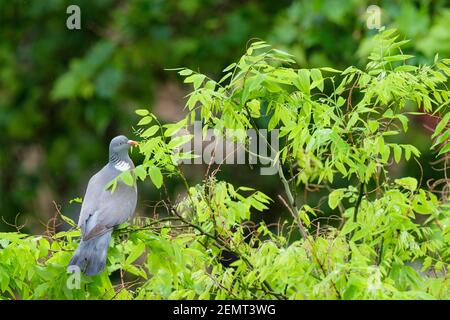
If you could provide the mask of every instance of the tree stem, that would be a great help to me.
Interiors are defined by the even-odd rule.
[[[279,177],[283,184],[286,193],[288,198],[289,204],[292,208],[293,211],[292,214],[299,228],[302,237],[305,239],[307,238],[307,234],[300,218],[299,215],[298,209],[296,205],[295,199],[292,194],[289,184],[284,175],[281,164],[279,164],[278,173]]]
[[[357,202],[356,201],[353,217],[353,222],[355,223],[357,222],[357,218],[361,202],[364,195],[364,182],[361,182],[360,185],[358,197]],[[354,233],[356,229],[356,226],[355,228],[350,234],[349,240],[353,238]]]
[[[364,182],[361,182],[357,201],[355,205],[355,209],[353,217],[353,221],[356,222],[357,222],[357,217],[359,210],[360,204],[361,204],[364,193]]]

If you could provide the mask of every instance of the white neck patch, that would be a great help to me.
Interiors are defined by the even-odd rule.
[[[114,167],[118,170],[124,172],[122,171],[126,171],[130,169],[130,165],[125,161],[121,160],[123,161],[118,162]]]

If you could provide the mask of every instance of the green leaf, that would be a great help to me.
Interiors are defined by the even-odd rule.
[[[433,138],[440,134],[444,128],[446,128],[447,125],[450,119],[450,112],[448,112],[441,120],[436,127],[436,128],[432,136]]]
[[[147,278],[147,276],[144,271],[140,268],[136,266],[132,265],[124,265],[123,268],[125,271],[134,275],[139,276],[143,278]],[[122,289],[121,292],[127,291],[126,289]],[[131,296],[131,294],[126,295],[129,296]]]
[[[236,66],[236,63],[233,63],[231,64],[224,69],[223,71],[224,73],[232,69]]]
[[[395,183],[400,186],[411,191],[415,191],[417,188],[418,183],[416,179],[411,177],[404,177],[406,178],[396,179],[394,181]]]
[[[134,246],[132,250],[128,256],[125,261],[125,264],[131,264],[143,254],[145,250],[145,243],[141,242],[140,242],[135,246]]]
[[[117,186],[118,178],[120,177],[117,177],[112,180],[106,185],[105,190],[110,190],[112,194],[115,190]]]
[[[344,235],[348,234],[358,226],[357,224],[352,221],[354,220],[347,220],[344,225],[341,231],[341,234]]]
[[[337,189],[331,192],[328,197],[328,204],[331,209],[335,209],[344,197],[346,189],[340,188],[342,189]]]
[[[393,149],[395,162],[398,163],[401,161],[401,157],[402,151],[401,147],[399,145],[393,144],[392,147]]]
[[[167,137],[171,136],[176,133],[182,128],[186,125],[186,119],[184,119],[176,123],[170,124],[165,124],[164,126],[166,129],[164,133],[164,136]]]
[[[144,117],[139,121],[137,125],[139,126],[144,125],[146,125],[150,123],[153,119],[154,118],[150,116],[146,116]]]
[[[408,65],[403,65],[396,67],[394,70],[394,71],[399,72],[413,72],[417,70],[418,68],[416,66]]]
[[[194,89],[197,90],[203,82],[206,77],[205,75],[201,74],[193,74],[185,78],[184,82],[187,83],[193,83]]]
[[[318,69],[312,69],[311,72],[311,78],[313,81],[313,83],[311,84],[311,88],[312,90],[315,86],[316,87],[322,92],[324,88],[324,83],[321,71]]]
[[[147,138],[152,136],[159,130],[159,126],[157,125],[153,125],[153,126],[145,130],[141,135],[141,137]]]
[[[342,71],[329,67],[323,67],[319,69],[327,72],[337,73],[341,73]]]
[[[446,153],[450,151],[450,142],[445,145],[444,146],[439,152],[438,155],[440,155]]]
[[[247,105],[250,111],[250,113],[251,117],[255,118],[259,118],[261,116],[260,111],[260,104],[259,100],[255,99],[250,100],[252,101],[247,102]]]
[[[341,162],[337,161],[336,160],[335,165],[336,168],[344,177],[347,173],[347,171],[345,167]]]
[[[232,72],[228,72],[230,73],[227,73],[220,79],[218,83],[220,84],[222,83],[230,77],[232,76]]]
[[[300,69],[299,71],[298,69],[298,77],[297,77],[295,82],[294,83],[298,89],[305,93],[309,95],[310,93],[310,74],[308,70],[304,69]]]
[[[349,130],[353,127],[360,118],[359,117],[358,113],[353,113],[348,122],[346,126],[346,129]]]
[[[375,133],[378,129],[379,125],[378,121],[373,120],[369,120],[368,122],[368,126],[371,133]]]
[[[399,55],[387,56],[382,59],[389,62],[399,61],[403,61],[415,57],[412,55],[405,55],[401,54]]]
[[[172,139],[171,140],[168,144],[168,148],[170,149],[173,149],[185,144],[186,143],[192,139],[193,135],[189,134],[181,136],[178,136]]]
[[[135,110],[135,113],[141,116],[144,116],[149,115],[149,111],[145,109],[139,109]]]
[[[70,226],[74,227],[78,226],[77,225],[73,220],[66,216],[61,214],[60,217],[61,215],[62,220],[69,224]]]
[[[134,179],[132,175],[131,176],[131,172],[127,170],[128,171],[125,171],[120,174],[120,178],[125,184],[129,186],[133,186],[134,184]]]
[[[148,172],[153,183],[158,189],[162,186],[163,178],[163,177],[159,168],[155,166],[151,166],[148,168]]]
[[[238,188],[237,191],[241,190],[244,191],[254,191],[255,189],[250,187],[242,186]]]
[[[392,118],[394,117],[394,113],[393,113],[392,109],[388,108],[390,109],[387,109],[383,115],[383,117],[388,118]]]
[[[188,76],[192,74],[193,72],[192,70],[188,69],[184,69],[178,72],[178,74],[182,76]]]
[[[437,146],[448,140],[450,136],[450,129],[448,129],[437,138],[435,142],[431,148],[432,149],[433,149]]]
[[[399,119],[402,124],[404,132],[407,132],[408,128],[408,124],[409,120],[405,115],[400,114],[396,117]]]
[[[81,197],[77,197],[72,199],[68,202],[71,204],[74,202],[77,203],[82,203],[82,199],[83,200]]]
[[[145,169],[142,165],[138,165],[134,170],[135,175],[142,181],[144,181],[145,177],[146,177],[147,173]]]
[[[337,100],[336,105],[338,107],[340,107],[344,105],[346,101],[343,97],[339,96]]]

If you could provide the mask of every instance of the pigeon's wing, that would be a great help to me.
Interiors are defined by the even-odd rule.
[[[101,187],[100,187],[103,183],[104,178],[101,177],[105,175],[105,167],[93,176],[91,178],[88,183],[88,185],[83,200],[79,218],[78,225],[81,229],[82,235],[84,235],[89,232],[92,227],[91,225],[93,221],[92,217],[98,212],[99,206],[99,200],[103,191]],[[90,221],[89,226],[86,222]]]
[[[99,208],[95,217],[96,219],[95,227],[86,235],[86,239],[88,239],[99,234],[102,234],[112,228],[128,220],[134,213],[137,202],[137,193],[136,186],[131,187],[120,181],[118,181],[117,186],[114,192],[108,191],[103,192],[99,200]]]
[[[116,169],[106,166],[90,180],[86,193],[85,199],[86,205],[82,209],[80,216],[81,227],[84,241],[97,236],[103,234],[112,228],[122,223],[131,217],[134,213],[137,201],[137,193],[136,186],[131,187],[119,180],[114,191],[106,190],[106,185],[120,173]]]

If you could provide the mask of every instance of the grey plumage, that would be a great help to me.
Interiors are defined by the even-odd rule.
[[[105,190],[108,183],[118,176],[124,171],[133,169],[134,165],[128,154],[129,147],[138,143],[128,139],[124,136],[118,136],[111,140],[109,151],[109,162],[97,173],[90,179],[87,188],[80,213],[78,225],[80,227],[82,236],[80,244],[69,263],[69,266],[76,265],[87,275],[95,275],[103,271],[106,263],[108,247],[113,228],[129,219],[134,213],[137,201],[137,190],[136,185],[131,187],[119,180],[113,193],[109,190]]]
[[[87,240],[81,240],[80,244],[70,262],[69,261],[69,266],[78,266],[86,275],[91,276],[95,275],[103,271],[106,264],[107,253],[112,231],[112,229],[104,234]]]

